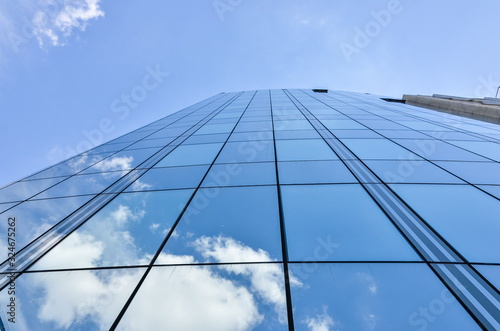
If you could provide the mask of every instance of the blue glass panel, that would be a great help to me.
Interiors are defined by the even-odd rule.
[[[175,139],[173,138],[166,138],[162,139],[154,139],[142,140],[129,146],[126,150],[133,149],[151,148],[154,147],[163,147],[167,145]]]
[[[290,273],[300,281],[300,286],[292,286],[292,301],[294,309],[294,320],[296,329],[308,330],[481,330],[475,322],[460,304],[425,264],[326,264],[310,265],[290,264]]]
[[[118,180],[128,172],[125,171],[116,171],[112,172],[105,172],[96,174],[80,175],[75,175],[60,183],[37,195],[30,199],[41,199],[59,197],[92,194],[96,194],[101,192],[116,181]]]
[[[104,172],[122,170],[131,170],[139,165],[154,154],[162,148],[157,147],[155,148],[150,148],[134,150],[128,150],[119,152],[97,163],[81,172],[83,173],[89,173]]]
[[[276,187],[263,187],[256,187],[205,188],[199,190],[190,204],[175,230],[174,235],[168,240],[163,252],[180,255],[193,255],[199,261],[207,260],[212,261],[216,256],[203,254],[205,249],[218,250],[227,249],[227,255],[222,256],[220,262],[249,262],[281,260],[280,230]],[[234,254],[230,254],[232,246],[249,248],[242,249]]]
[[[267,162],[265,163],[256,163],[226,164],[214,165],[210,170],[201,187],[235,186],[250,185],[272,185],[276,183],[276,172],[274,162]]]
[[[447,131],[447,128],[442,126],[423,121],[419,120],[410,120],[408,121],[396,121],[400,124],[415,130],[419,130],[438,131]]]
[[[303,120],[275,120],[274,123],[274,127],[275,131],[281,131],[300,130],[312,130],[313,128],[310,123],[306,120],[305,119]]]
[[[121,330],[163,330],[167,324],[170,330],[213,330],[222,331],[245,330],[288,330],[286,314],[286,304],[282,264],[267,264],[265,265],[236,265],[200,266],[154,267],[148,275],[117,328]],[[192,263],[194,258],[189,255],[178,255],[162,254],[158,259],[160,263]]]
[[[32,330],[43,331],[66,330],[108,330],[145,272],[146,268],[136,268],[134,269],[92,270],[23,274],[16,282],[16,324],[8,323],[11,331]],[[10,298],[7,287],[0,294],[0,302],[7,303]],[[61,258],[72,259],[70,255]]]
[[[333,130],[345,130],[362,129],[366,129],[366,127],[352,120],[323,120],[321,121],[328,129]]]
[[[500,184],[500,164],[493,162],[446,162],[437,162],[438,165],[453,173],[467,181],[472,184]]]
[[[427,161],[420,161],[404,160],[396,161],[374,160],[367,160],[363,162],[373,171],[378,175],[380,179],[387,183],[459,183],[464,184],[463,181],[438,167]]]
[[[208,169],[209,165],[202,165],[198,166],[175,167],[159,168],[152,168],[128,187],[125,191],[127,192],[136,191],[161,190],[168,189],[196,188],[199,184]]]
[[[308,140],[282,140],[276,141],[278,161],[287,161],[310,160],[334,160],[339,159],[330,148],[322,139],[310,139]]]
[[[424,185],[390,184],[396,193],[400,196],[441,235],[470,262],[500,262],[500,242],[497,237],[500,232],[500,222],[497,221],[500,214],[500,201],[469,185]]]
[[[196,134],[194,135],[212,134],[219,133],[228,133],[232,131],[235,125],[235,123],[214,124],[211,124],[207,123],[194,133]]]
[[[492,142],[486,141],[449,141],[453,144],[483,156],[491,159],[495,161],[500,161],[500,144]]]
[[[194,190],[173,190],[168,191],[129,193],[121,194],[50,251],[33,266],[32,270],[54,269],[135,265],[147,265],[154,255]],[[71,259],[63,258],[70,255]]]
[[[187,139],[183,142],[183,145],[194,144],[218,143],[224,143],[227,139],[227,134],[223,133],[225,134],[215,134],[197,135],[193,135]]]
[[[275,131],[275,137],[277,140],[282,139],[319,139],[321,138],[317,131],[315,130],[299,130],[297,131]],[[271,134],[271,138],[272,140],[272,136]]]
[[[291,261],[341,261],[356,260],[360,261],[419,260],[417,255],[391,222],[372,200],[360,185],[342,184],[341,185],[287,186],[282,187],[283,208],[287,237],[289,257]]]
[[[272,125],[271,121],[266,121],[258,122],[260,121],[255,122],[251,121],[253,122],[240,122],[235,129],[235,133],[238,132],[260,131],[268,131],[272,130]]]
[[[6,210],[17,204],[18,203],[1,203],[0,206],[0,213],[1,213]]]
[[[474,267],[494,286],[499,290],[500,290],[500,266],[498,265],[475,265]]]
[[[331,132],[338,138],[373,138],[378,139],[376,138],[381,138],[381,135],[376,133],[377,132],[370,130],[367,129],[363,130],[336,130]]]
[[[337,160],[338,161],[299,161],[279,162],[278,167],[281,184],[332,183],[357,183],[357,181],[354,177],[341,161]]]
[[[230,137],[228,141],[231,142],[254,141],[255,140],[261,141],[264,140],[271,140],[273,139],[273,135],[272,131],[254,131],[252,132],[233,132]]]
[[[477,186],[479,187],[490,194],[500,199],[500,186],[496,185],[481,185]]]
[[[36,179],[54,177],[71,175],[76,173],[98,162],[110,154],[109,153],[92,155],[85,153],[44,170],[26,178],[27,179]]]
[[[447,160],[466,161],[490,161],[485,158],[450,144],[437,140],[405,139],[397,139],[396,142],[409,149],[418,155],[430,160],[442,160],[449,161]]]
[[[405,139],[432,139],[429,137],[419,132],[411,130],[377,130],[380,134],[390,139],[396,139],[394,138]]]
[[[226,163],[249,162],[269,162],[274,161],[274,148],[273,141],[265,140],[260,140],[258,141],[247,141],[227,143],[224,147],[216,161],[216,163]]]
[[[63,177],[56,178],[52,178],[35,180],[17,182],[5,187],[0,190],[0,202],[6,202],[21,201],[27,199],[36,194],[60,182],[66,178]]]
[[[357,156],[362,159],[420,159],[418,156],[398,145],[388,140],[382,139],[342,139],[342,142]]]
[[[219,151],[223,144],[221,143],[214,143],[212,144],[186,145],[180,145],[159,162],[155,167],[180,166],[188,165],[211,164]]]
[[[18,251],[23,247],[69,215],[89,200],[94,196],[81,196],[79,197],[74,197],[32,201],[26,201],[2,213],[0,217],[6,220],[0,223],[0,238],[7,238],[7,217],[15,217],[16,221],[16,246]],[[0,249],[0,260],[3,261],[7,259],[7,249]],[[0,245],[6,242],[2,239]]]

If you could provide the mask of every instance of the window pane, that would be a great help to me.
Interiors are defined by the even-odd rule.
[[[174,190],[168,191],[129,193],[121,194],[50,251],[31,268],[35,270],[70,268],[87,267],[85,268],[112,266],[141,265],[148,264],[152,257],[156,252],[194,190]],[[65,257],[71,256],[71,259]]]
[[[276,172],[274,163],[270,162],[264,163],[251,163],[214,165],[210,170],[201,187],[212,187],[254,185],[272,185],[276,183]]]
[[[409,149],[418,155],[430,160],[441,160],[448,161],[446,160],[467,161],[487,161],[489,160],[480,156],[447,143],[436,140],[408,139],[399,139],[395,141]]]
[[[239,265],[199,266],[154,267],[148,275],[119,325],[117,330],[163,330],[167,324],[170,330],[196,330],[219,331],[248,330],[288,330],[283,271],[281,264],[268,264],[264,265]],[[193,263],[193,257],[188,255],[177,256],[177,255],[162,254],[159,258],[159,263]]]
[[[296,328],[305,329],[324,325],[324,329],[369,330],[481,330],[475,322],[425,264],[326,264],[310,265],[290,264],[290,273],[301,281],[301,286],[292,287],[292,301],[294,308],[294,320]]]
[[[158,148],[150,148],[134,150],[130,150],[119,152],[97,163],[91,167],[83,171],[82,173],[92,173],[113,171],[124,170],[130,170],[136,167],[157,152],[161,148],[157,147]]]
[[[221,153],[217,159],[216,163],[259,162],[269,162],[274,161],[274,146],[272,141],[266,140],[261,141],[248,141],[228,143],[225,145]]]
[[[383,261],[394,260],[411,261],[419,260],[418,256],[389,220],[359,185],[343,184],[339,185],[289,186],[282,187],[283,208],[287,237],[289,257],[290,261],[320,261],[352,260],[365,261],[374,260]]]
[[[280,182],[282,184],[333,183],[357,183],[357,181],[354,177],[340,160],[336,161],[298,161],[278,162]]]
[[[330,148],[322,139],[311,139],[309,140],[282,140],[276,141],[278,160],[279,161],[313,160],[334,160],[338,159],[334,152]]]
[[[420,161],[404,160],[396,161],[374,160],[367,160],[363,162],[373,171],[378,175],[380,179],[387,183],[460,183],[464,184],[463,181],[438,167],[427,161]]]
[[[472,184],[500,184],[500,164],[492,162],[437,162],[437,164],[467,181]]]
[[[46,331],[59,330],[108,330],[133,291],[146,269],[141,267],[132,269],[98,270],[73,271],[41,273],[30,273],[22,275],[16,282],[16,324],[8,323],[12,330],[42,330]],[[0,301],[5,304],[9,299],[7,287],[0,294]],[[72,256],[66,256],[69,260]]]
[[[148,171],[125,190],[126,192],[171,189],[192,188],[196,188],[199,184],[208,169],[209,165],[203,165],[199,166],[174,167],[160,168],[153,168]]]
[[[0,223],[0,234],[1,238],[7,238],[7,217],[15,217],[16,221],[16,249],[19,250],[57,223],[62,220],[89,200],[94,196],[81,196],[79,197],[74,197],[32,201],[26,201],[3,213],[1,216],[5,221]],[[7,259],[7,248],[0,251],[0,258],[2,262]]]
[[[169,238],[163,252],[180,255],[193,255],[199,261],[220,258],[220,262],[248,262],[281,260],[281,241],[276,187],[234,187],[230,188],[212,188],[200,189],[190,204],[175,230],[175,234]],[[213,252],[210,254],[204,252],[208,250]]]
[[[60,182],[66,178],[60,177],[53,178],[34,180],[17,182],[5,187],[0,190],[0,202],[21,201],[27,199],[36,194]]]
[[[82,175],[75,175],[43,192],[32,198],[33,199],[41,199],[57,197],[82,195],[89,194],[96,194],[101,192],[128,172],[124,171],[115,171],[113,172],[105,172],[96,174]]]
[[[321,138],[317,131],[315,130],[299,130],[297,131],[275,131],[275,138],[276,140],[285,139],[319,139]],[[271,138],[272,140],[272,136],[271,134]]]
[[[219,151],[223,144],[221,143],[214,143],[212,144],[186,145],[179,146],[175,149],[158,163],[155,167],[160,167],[177,166],[188,165],[211,164]]]
[[[321,121],[328,129],[333,130],[343,130],[362,129],[366,129],[366,127],[352,120],[323,120]]]
[[[491,283],[498,289],[496,290],[500,290],[500,266],[496,265],[475,265],[474,268],[475,268]]]
[[[500,242],[497,237],[500,232],[500,222],[497,221],[500,214],[500,201],[469,185],[406,185],[392,184],[391,187],[421,216],[460,253],[471,262],[500,262]]]
[[[418,156],[407,150],[388,140],[382,139],[342,139],[342,141],[355,155],[361,159],[396,159],[394,160],[403,159],[419,159]]]

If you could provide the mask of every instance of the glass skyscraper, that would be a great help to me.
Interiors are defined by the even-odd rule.
[[[0,189],[1,319],[7,330],[429,330],[500,330],[500,129],[499,125],[385,100],[373,95],[335,91],[290,89],[222,93]]]

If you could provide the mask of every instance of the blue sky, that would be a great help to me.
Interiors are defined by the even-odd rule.
[[[493,96],[500,81],[498,30],[500,26],[498,1],[485,0],[474,6],[470,1],[362,0],[355,1],[321,0],[300,1],[296,0],[211,0],[169,1],[46,0],[32,1],[21,0],[0,3],[0,185],[4,185],[68,157],[81,150],[109,140],[217,93],[248,89],[314,87],[365,92],[400,97],[403,93],[420,94],[438,93],[478,97]]]

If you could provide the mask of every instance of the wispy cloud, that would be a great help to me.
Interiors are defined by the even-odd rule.
[[[73,35],[76,30],[85,31],[92,21],[104,16],[105,14],[100,5],[101,0],[41,0],[37,1],[23,0],[19,0],[14,3],[6,2],[0,3],[0,43],[11,48],[17,53],[25,45],[35,40],[41,48],[45,49],[48,45],[57,46],[65,46],[68,42],[68,38]]]
[[[305,322],[310,330],[313,331],[329,331],[334,329],[332,329],[335,325],[335,323],[332,318],[328,315],[326,306],[324,306],[323,309],[323,314],[319,314],[313,317],[307,319]]]
[[[64,39],[70,36],[75,28],[84,32],[90,20],[97,19],[104,16],[104,12],[99,7],[100,0],[78,0],[64,1],[64,4],[57,3],[61,1],[45,0],[45,7],[54,6],[59,9],[55,13],[42,9],[37,10],[34,14],[32,22],[34,27],[34,33],[40,46],[43,47],[47,40],[54,46],[63,46],[65,43]]]

